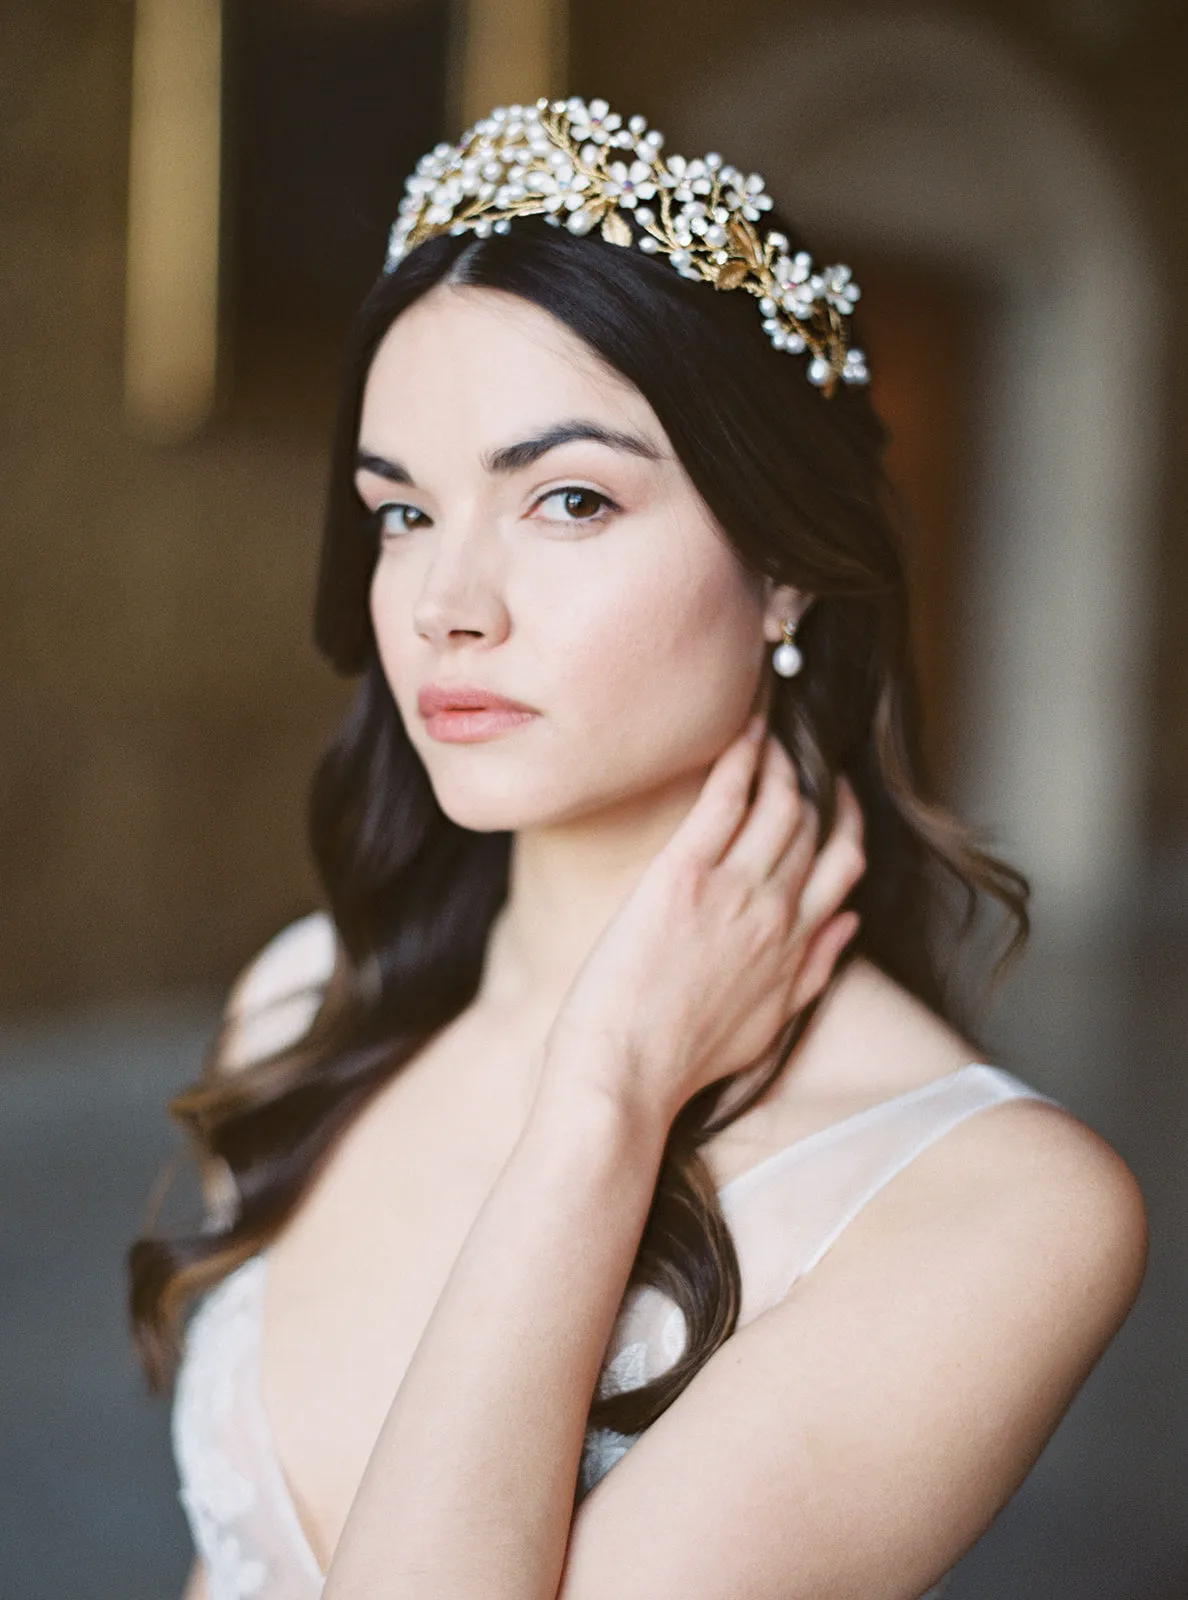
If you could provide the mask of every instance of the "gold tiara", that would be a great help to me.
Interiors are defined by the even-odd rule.
[[[580,236],[597,226],[607,242],[666,256],[681,275],[725,290],[743,288],[757,299],[764,326],[774,348],[792,354],[809,353],[808,380],[830,396],[837,383],[866,384],[870,377],[862,350],[847,347],[847,320],[860,294],[848,267],[838,264],[816,271],[808,252],[790,253],[787,237],[772,230],[762,238],[755,225],[773,204],[758,173],[745,175],[715,153],[689,161],[678,155],[661,156],[664,136],[637,114],[624,121],[604,100],[573,98],[497,108],[465,132],[457,146],[442,142],[419,160],[407,183],[391,233],[384,271],[393,271],[408,252],[433,235],[472,231],[479,237],[507,233],[515,216],[537,215]]]

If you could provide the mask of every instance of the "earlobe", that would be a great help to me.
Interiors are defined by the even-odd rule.
[[[764,638],[770,643],[779,643],[784,637],[784,623],[789,623],[795,628],[810,607],[816,597],[787,585],[770,586],[764,614]]]

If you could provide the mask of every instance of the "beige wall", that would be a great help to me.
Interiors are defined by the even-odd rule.
[[[1,84],[3,353],[0,735],[0,1012],[226,981],[244,955],[316,894],[304,846],[304,798],[310,767],[346,693],[308,643],[328,396],[266,422],[266,409],[227,415],[194,444],[163,453],[128,438],[120,411],[123,242],[131,7],[9,0],[10,43]],[[1071,4],[1036,6],[975,6],[1028,48],[1087,107],[1129,172],[1176,305],[1188,243],[1184,27],[1180,5],[1120,5],[1117,32],[1096,35]],[[743,30],[793,9],[749,0],[653,0],[645,20],[620,0],[576,0],[571,29],[574,89],[644,113],[682,150],[678,89]],[[1180,618],[1188,602],[1188,471],[1174,448],[1158,490],[1158,595],[1147,829],[1154,850],[1188,849],[1188,645]],[[1183,317],[1167,326],[1167,438],[1183,439],[1188,412]]]
[[[1136,560],[1153,562],[1151,638],[1144,644],[1150,723],[1141,784],[1141,832],[1155,861],[1188,859],[1188,633],[1181,620],[1188,598],[1188,460],[1182,442],[1188,434],[1188,321],[1181,311],[1188,285],[1188,166],[1182,157],[1188,141],[1188,10],[1174,0],[1139,0],[1102,4],[1068,0],[951,0],[946,4],[896,7],[907,17],[929,16],[986,28],[1049,80],[1075,113],[1084,117],[1130,186],[1139,224],[1152,248],[1168,317],[1160,333],[1163,364],[1157,375],[1164,420],[1158,441],[1153,551],[1136,550]],[[636,26],[637,11],[622,0],[574,0],[571,28],[576,92],[605,95],[625,113],[640,110],[667,133],[670,147],[693,155],[697,140],[684,131],[699,120],[685,94],[718,61],[726,65],[750,40],[785,41],[797,18],[808,28],[869,13],[882,20],[893,8],[885,4],[774,0],[653,0],[646,30]],[[1124,299],[1130,286],[1121,280],[1117,294]]]
[[[309,645],[308,611],[318,523],[324,428],[276,430],[224,422],[191,446],[158,453],[128,438],[120,409],[124,221],[131,6],[11,0],[20,53],[7,61],[3,97],[3,432],[0,436],[3,532],[0,833],[0,1009],[7,1011],[225,980],[252,945],[309,902],[314,891],[305,857],[302,808],[307,771],[343,691]]]

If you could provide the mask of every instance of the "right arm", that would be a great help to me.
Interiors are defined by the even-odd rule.
[[[207,1600],[207,1593],[204,1570],[200,1558],[196,1558],[191,1568],[181,1600]]]

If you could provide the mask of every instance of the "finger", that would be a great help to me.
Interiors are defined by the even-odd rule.
[[[760,764],[755,798],[728,848],[721,857],[721,865],[737,873],[745,883],[762,884],[773,872],[784,856],[806,817],[806,808],[802,806],[795,768],[780,740],[774,736],[768,736]]]
[[[816,930],[809,942],[802,960],[792,991],[791,1008],[793,1014],[801,1010],[821,993],[832,976],[837,962],[846,947],[856,935],[861,925],[857,912],[849,911],[837,915]]]
[[[761,718],[751,718],[744,730],[719,756],[712,767],[693,806],[672,837],[665,851],[697,861],[707,867],[716,864],[730,843],[746,811],[752,784],[763,749],[764,724]]]
[[[843,779],[838,781],[836,815],[830,835],[810,865],[800,884],[799,922],[802,928],[815,928],[837,911],[864,872],[866,863],[862,842],[863,822],[861,808],[851,786]]]

